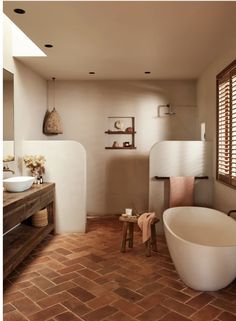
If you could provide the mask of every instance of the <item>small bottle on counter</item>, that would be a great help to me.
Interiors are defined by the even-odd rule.
[[[40,176],[40,184],[43,184],[43,176]]]

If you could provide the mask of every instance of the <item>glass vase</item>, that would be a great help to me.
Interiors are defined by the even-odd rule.
[[[31,173],[34,178],[34,184],[38,184],[38,183],[40,180],[40,176],[37,170],[31,170]]]

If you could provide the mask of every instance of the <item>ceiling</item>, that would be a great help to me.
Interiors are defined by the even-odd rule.
[[[3,1],[4,12],[16,25],[46,53],[48,57],[22,57],[18,58],[43,77],[48,79],[54,77],[67,80],[82,79],[196,79],[214,59],[227,50],[236,39],[236,2],[180,2],[110,1],[16,1]],[[26,12],[23,16],[12,11],[16,8],[23,8]],[[53,48],[44,48],[45,43],[53,44]],[[94,71],[95,75],[90,75],[89,71]],[[152,74],[144,74],[148,70]]]

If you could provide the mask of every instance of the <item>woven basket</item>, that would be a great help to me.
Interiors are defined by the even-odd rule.
[[[32,216],[32,226],[37,227],[43,227],[48,225],[48,215],[46,207],[45,209],[44,209],[40,211],[39,211]]]

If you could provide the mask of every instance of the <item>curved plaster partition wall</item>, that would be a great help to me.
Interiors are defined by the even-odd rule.
[[[23,141],[23,155],[28,154],[39,154],[44,155],[46,159],[44,180],[50,182],[55,182],[56,186],[56,215],[55,219],[56,233],[62,234],[62,233],[85,232],[86,220],[86,153],[84,147],[79,143],[75,141]]]
[[[149,211],[155,211],[159,216],[161,220],[158,226],[159,232],[163,232],[162,214],[165,209],[169,207],[169,180],[155,180],[155,176],[167,177],[174,176],[207,176],[210,178],[206,180],[196,180],[194,188],[194,203],[199,206],[211,207],[212,203],[212,143],[204,141],[163,141],[155,143],[150,151],[149,160]]]

